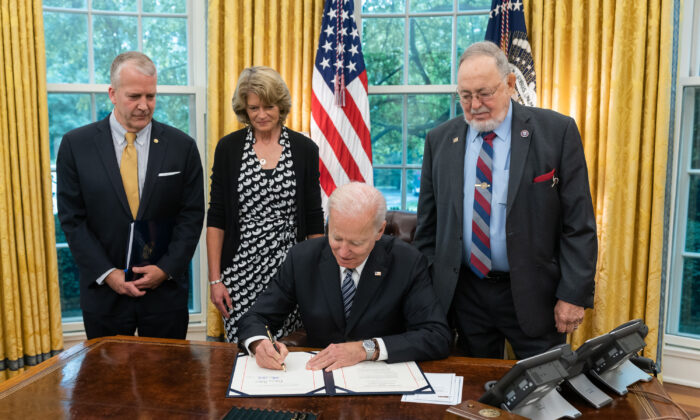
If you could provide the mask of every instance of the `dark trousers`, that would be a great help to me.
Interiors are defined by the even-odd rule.
[[[507,338],[513,349],[517,358],[522,359],[542,353],[554,346],[565,342],[566,335],[554,331],[539,337],[528,337],[520,328],[513,302],[509,276],[504,276],[497,279],[479,279],[468,267],[462,266],[450,311],[450,315],[458,332],[457,344],[467,357],[503,358],[505,339]]]
[[[83,318],[85,330],[88,339],[116,335],[133,335],[137,330],[139,336],[146,337],[185,339],[189,320],[189,313],[187,308],[158,313],[148,313],[135,309],[116,315],[94,313],[83,311]]]

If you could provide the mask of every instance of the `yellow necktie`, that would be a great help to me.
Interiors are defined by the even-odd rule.
[[[135,219],[137,215],[139,203],[138,163],[137,151],[134,145],[136,137],[136,133],[127,132],[125,136],[127,143],[122,154],[120,168],[121,175],[124,187],[133,218]]]

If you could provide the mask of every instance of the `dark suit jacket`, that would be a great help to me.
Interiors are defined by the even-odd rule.
[[[211,178],[210,205],[207,215],[207,226],[224,230],[224,239],[221,258],[222,271],[232,259],[239,245],[239,241],[238,180],[247,130],[244,128],[221,138],[216,148]],[[319,179],[319,157],[318,148],[312,140],[297,132],[287,129],[296,179],[297,219],[297,242],[303,241],[308,234],[323,234],[323,215]]]
[[[204,212],[203,179],[201,160],[194,140],[184,133],[172,127],[153,121],[146,177],[140,201],[137,219],[148,220],[174,220],[175,224],[168,251],[156,264],[172,278],[139,298],[120,296],[106,284],[98,285],[95,280],[111,268],[125,268],[130,223],[133,219],[124,190],[107,117],[102,120],[68,132],[63,138],[57,156],[57,199],[59,219],[80,274],[80,300],[82,309],[94,313],[117,314],[139,304],[146,312],[160,312],[187,307],[189,283],[187,276],[189,264],[201,234]],[[161,176],[172,172],[176,174]]]
[[[554,329],[553,307],[558,299],[584,307],[592,307],[597,254],[596,228],[585,160],[580,136],[574,120],[550,110],[523,106],[513,102],[511,137],[511,152],[506,217],[506,242],[513,299],[519,323],[523,331],[530,336],[539,336]],[[467,125],[462,115],[430,131],[425,143],[418,210],[418,224],[413,244],[431,260],[434,288],[444,307],[449,308],[458,279],[462,256],[464,159]],[[553,170],[559,181],[554,187],[551,180],[535,183],[534,178]]]
[[[291,249],[277,275],[249,311],[241,318],[239,326],[239,343],[255,335],[265,335],[265,323],[275,331],[297,304],[311,347],[325,347],[330,344],[380,337],[385,341],[389,362],[446,358],[449,351],[450,335],[444,313],[431,286],[427,270],[427,260],[409,245],[400,240],[384,235],[375,245],[362,272],[349,318],[346,323],[341,295],[339,266],[329,246],[327,237],[313,239],[298,244]]]

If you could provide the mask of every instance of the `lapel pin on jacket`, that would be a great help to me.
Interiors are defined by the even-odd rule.
[[[382,275],[381,271],[375,271],[374,274],[376,276],[380,276]]]
[[[459,139],[457,138],[459,137],[454,137],[456,138],[453,138],[452,142],[455,143],[457,143]]]
[[[159,140],[156,138],[152,141],[157,144],[158,142],[159,144]]]
[[[528,137],[530,134],[528,130],[527,129],[523,129],[522,131],[521,129],[520,136],[523,138]]]

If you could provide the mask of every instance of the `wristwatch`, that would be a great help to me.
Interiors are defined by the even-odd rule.
[[[375,340],[371,339],[367,339],[362,342],[362,345],[366,352],[366,356],[365,360],[368,361],[375,360],[375,352],[378,352],[377,346]]]

